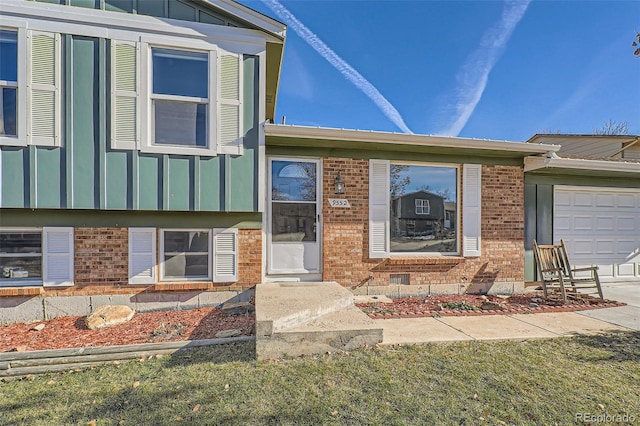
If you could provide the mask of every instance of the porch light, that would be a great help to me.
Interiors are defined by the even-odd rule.
[[[343,194],[345,193],[344,182],[341,177],[339,171],[334,180],[334,193],[337,194]]]

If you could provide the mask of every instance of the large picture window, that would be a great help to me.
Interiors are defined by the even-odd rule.
[[[161,252],[163,264],[162,273],[162,279],[167,280],[206,280],[211,279],[211,235],[210,230],[163,230],[161,238]]]
[[[18,62],[17,31],[0,30],[0,136],[17,136],[17,120],[18,116],[17,107],[18,79]]]
[[[152,96],[153,140],[155,145],[168,145],[206,148],[208,144],[207,131],[207,120],[209,104],[209,72],[208,53],[159,48],[155,47],[152,50]]]
[[[453,254],[458,252],[458,237],[456,221],[458,200],[458,167],[450,167],[401,164],[392,164],[390,166],[390,217],[390,248],[392,253],[440,253]]]

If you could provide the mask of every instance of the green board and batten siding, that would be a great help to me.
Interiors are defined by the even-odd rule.
[[[111,149],[108,142],[109,120],[109,99],[108,95],[109,43],[102,39],[65,35],[64,40],[64,95],[63,143],[61,148],[28,147],[24,148],[1,147],[1,208],[40,208],[130,210],[211,211],[256,212],[258,204],[258,171],[259,125],[257,112],[259,91],[258,73],[259,67],[257,56],[244,56],[244,154],[240,156],[221,155],[214,157],[142,154],[136,151],[117,151]]]

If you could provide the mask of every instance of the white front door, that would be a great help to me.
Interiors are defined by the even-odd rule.
[[[320,168],[320,161],[315,159],[269,158],[269,188],[268,249],[267,274],[316,274],[320,272],[320,249],[321,233],[319,217],[321,194],[321,188],[319,184]]]

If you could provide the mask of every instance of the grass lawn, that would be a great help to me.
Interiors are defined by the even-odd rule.
[[[182,354],[139,362],[125,362],[78,372],[44,375],[0,383],[0,424],[31,425],[95,424],[99,425],[224,424],[397,424],[458,425],[499,424],[534,425],[573,424],[577,413],[636,416],[633,425],[640,421],[640,332],[519,342],[478,342],[380,348],[297,359],[256,362],[253,343],[221,346],[187,351]]]

